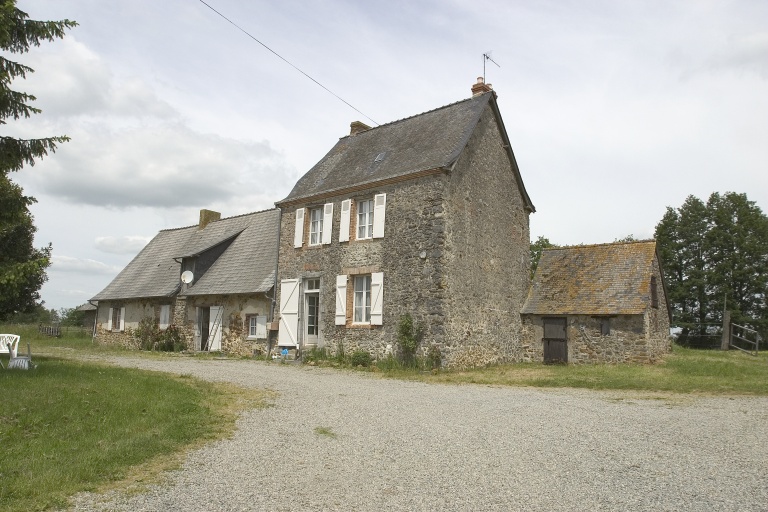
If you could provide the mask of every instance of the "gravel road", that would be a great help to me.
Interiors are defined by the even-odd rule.
[[[136,496],[80,494],[72,510],[176,511],[428,510],[571,511],[615,510],[690,511],[768,511],[768,398],[669,396],[574,390],[435,385],[382,379],[370,374],[250,361],[222,360],[115,358],[114,364],[193,375],[206,379],[278,391],[273,407],[243,413],[234,438],[212,443],[190,454],[182,468],[170,474],[169,480]],[[317,427],[327,428],[335,436],[316,433]]]

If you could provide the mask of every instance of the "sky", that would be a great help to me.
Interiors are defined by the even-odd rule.
[[[2,126],[5,134],[27,138],[67,134],[71,139],[51,155],[11,176],[39,201],[31,208],[37,228],[36,246],[53,245],[53,262],[41,292],[46,308],[75,308],[101,291],[159,230],[197,224],[200,208],[217,210],[225,217],[271,208],[359,120],[371,125],[387,123],[468,98],[478,75],[491,82],[527,190],[537,210],[530,218],[532,240],[543,235],[555,244],[606,243],[623,237],[650,238],[667,207],[679,207],[690,194],[706,200],[712,192],[742,192],[768,213],[768,1],[619,1],[329,0],[323,1],[201,0],[18,0],[17,6],[37,20],[71,19],[80,23],[63,38],[12,58],[36,69],[34,74],[12,83],[14,89],[34,94],[42,114]]]

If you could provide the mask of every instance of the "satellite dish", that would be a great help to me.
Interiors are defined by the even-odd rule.
[[[181,281],[186,284],[188,284],[192,282],[194,278],[194,276],[192,272],[188,270],[184,271],[181,275]]]

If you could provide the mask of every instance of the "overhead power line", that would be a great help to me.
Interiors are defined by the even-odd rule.
[[[240,31],[249,37],[286,63],[342,102],[372,122],[376,125],[380,124],[374,120],[322,84],[298,67],[279,54],[254,36],[203,0],[199,0],[200,2]]]

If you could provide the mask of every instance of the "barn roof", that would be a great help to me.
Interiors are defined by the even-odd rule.
[[[180,289],[181,258],[195,256],[228,240],[233,241],[203,275],[198,277],[187,289],[186,295],[243,294],[266,292],[273,287],[277,246],[277,231],[279,210],[272,209],[209,222],[202,230],[195,226],[160,231],[116,277],[106,288],[93,297],[91,301],[167,297],[176,295]]]
[[[449,171],[465,148],[486,107],[490,106],[496,117],[503,138],[502,142],[508,155],[525,203],[531,211],[536,211],[525,189],[498,108],[494,92],[486,92],[458,102],[417,115],[343,137],[338,142],[325,156],[300,179],[286,198],[275,203],[280,206],[355,189],[362,189],[431,170],[441,169]]]
[[[553,248],[543,250],[527,299],[522,310],[522,314],[555,315],[578,314],[595,315],[642,314],[650,303],[650,283],[653,272],[653,261],[656,256],[656,242],[652,240],[635,242]],[[660,294],[663,283],[658,283]]]

